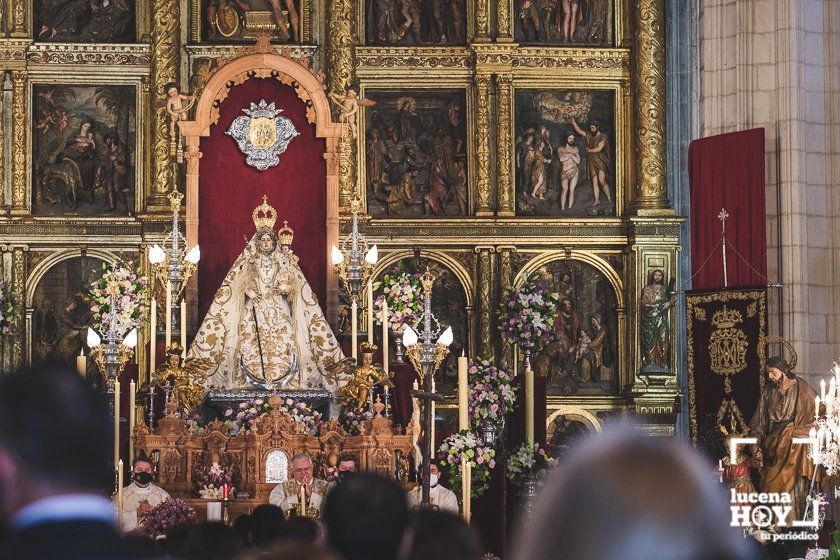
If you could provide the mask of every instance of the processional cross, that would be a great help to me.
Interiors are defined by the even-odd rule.
[[[728,288],[727,262],[726,255],[726,248],[727,244],[726,233],[726,219],[730,216],[723,207],[718,215],[718,219],[722,222],[722,234],[721,236],[722,242],[723,275],[724,279],[724,287]]]
[[[432,381],[433,375],[422,375],[423,388],[409,391],[411,396],[417,398],[421,405],[421,414],[423,445],[421,450],[423,456],[421,490],[421,504],[427,507],[430,503],[430,475],[431,455],[433,451],[433,443],[431,439],[433,418],[432,403],[436,401],[440,402],[444,400],[443,396],[433,391],[432,386]]]

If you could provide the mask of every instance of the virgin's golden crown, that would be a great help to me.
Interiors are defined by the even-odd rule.
[[[271,206],[267,204],[267,195],[263,195],[263,203],[255,208],[252,214],[253,221],[257,230],[264,229],[273,229],[277,219],[277,211]]]
[[[280,244],[283,245],[290,246],[292,243],[294,235],[294,232],[292,228],[288,227],[288,222],[284,219],[283,227],[278,230],[278,239]]]
[[[712,320],[712,324],[717,328],[721,329],[734,327],[736,323],[740,323],[743,319],[741,313],[736,310],[730,310],[725,304],[723,309],[714,313]]]

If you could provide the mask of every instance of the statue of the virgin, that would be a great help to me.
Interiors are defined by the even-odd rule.
[[[231,268],[217,292],[190,348],[188,358],[206,359],[212,366],[206,371],[205,384],[208,389],[224,389],[250,387],[301,389],[324,388],[334,393],[350,379],[342,363],[344,356],[310,286],[298,265],[298,257],[290,250],[294,232],[285,224],[277,233],[273,229],[277,214],[264,197],[263,204],[254,210],[253,217],[257,230]]]

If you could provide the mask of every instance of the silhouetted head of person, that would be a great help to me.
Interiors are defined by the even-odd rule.
[[[450,512],[430,509],[423,509],[412,512],[410,524],[413,534],[412,545],[408,560],[481,560],[481,548],[478,538],[473,530],[465,523],[461,517]]]
[[[737,528],[730,527],[730,513],[726,496],[704,459],[674,439],[648,436],[637,430],[626,427],[593,436],[577,445],[575,451],[549,477],[537,500],[534,513],[523,526],[521,540],[515,557],[532,560],[614,558],[626,560],[747,560],[755,557]]]
[[[220,522],[207,522],[191,526],[188,531],[182,547],[177,556],[186,560],[229,560],[233,558],[244,548],[242,540],[236,530]]]
[[[248,547],[251,543],[251,515],[246,513],[237,516],[232,525],[233,529],[238,533],[244,545]]]
[[[290,516],[285,522],[281,535],[284,541],[289,540],[312,543],[316,542],[320,535],[320,529],[318,523],[311,518],[300,516]]]
[[[272,543],[281,538],[285,522],[283,511],[277,506],[270,504],[263,504],[255,507],[250,516],[250,527],[251,543],[255,546],[264,546]]]
[[[328,494],[322,513],[328,543],[347,560],[397,560],[403,557],[401,550],[408,524],[409,515],[406,496],[401,487],[393,481],[369,473],[360,473],[347,479]]]
[[[7,374],[0,374],[0,525],[25,505],[50,496],[71,493],[95,493],[104,495],[113,483],[112,458],[112,428],[104,395],[94,391],[79,375],[63,366],[44,365],[33,368],[26,368]]]

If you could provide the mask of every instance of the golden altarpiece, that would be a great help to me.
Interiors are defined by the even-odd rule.
[[[186,195],[181,217],[188,245],[196,244],[201,227],[199,204],[205,142],[231,89],[253,78],[272,78],[293,87],[325,152],[326,250],[349,230],[351,199],[362,200],[362,228],[381,253],[374,277],[399,267],[430,266],[447,281],[441,301],[453,302],[438,316],[460,326],[455,337],[467,354],[513,363],[514,351],[501,343],[495,317],[503,290],[537,274],[568,300],[566,323],[590,345],[585,358],[536,352],[536,373],[546,379],[548,438],[561,446],[564,433],[597,430],[614,415],[633,414],[652,433],[674,434],[679,393],[675,344],[669,344],[664,362],[650,369],[642,353],[640,299],[655,270],[676,283],[679,223],[666,195],[663,0],[593,0],[581,14],[541,13],[521,0],[453,0],[445,3],[409,2],[403,11],[387,0],[290,0],[244,11],[208,0],[145,0],[89,3],[88,13],[67,19],[72,1],[4,0],[0,4],[0,82],[2,86],[0,164],[0,252],[3,278],[10,282],[24,306],[13,335],[2,340],[3,367],[35,361],[59,344],[43,321],[53,313],[72,326],[84,268],[123,257],[148,267],[147,248],[163,241],[171,221],[167,195],[175,186]],[[179,125],[183,154],[171,152],[165,97],[172,85],[196,98]],[[77,148],[97,151],[104,163],[87,172],[79,158],[77,180],[65,178],[58,155],[71,130]],[[277,425],[278,446],[324,452],[341,435],[290,436]],[[341,306],[336,274],[325,259],[325,313],[337,330]],[[176,454],[177,427],[165,426],[143,437]],[[190,338],[201,319],[196,313],[199,283],[194,278],[188,287]],[[442,423],[454,416],[454,386],[442,385],[452,397],[437,410]],[[141,382],[146,380],[148,353],[141,343],[137,353]],[[204,450],[225,447],[220,433],[203,439]],[[664,338],[676,340],[675,320],[672,316]],[[392,455],[386,468],[393,473],[398,460]],[[244,461],[257,473],[259,458]],[[255,496],[267,490],[253,479]],[[439,3],[447,12],[424,13]],[[405,444],[394,440],[389,453]]]

